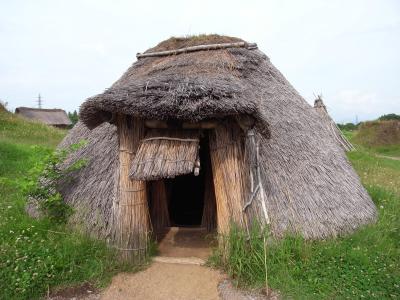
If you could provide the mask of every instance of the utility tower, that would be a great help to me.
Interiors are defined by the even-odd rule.
[[[39,92],[37,103],[38,103],[38,108],[42,108],[42,98]]]

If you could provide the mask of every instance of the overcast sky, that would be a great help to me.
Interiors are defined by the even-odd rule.
[[[72,112],[88,97],[99,93],[110,86],[136,60],[135,55],[171,36],[182,36],[203,33],[215,33],[240,37],[250,42],[256,42],[261,50],[268,55],[273,63],[309,103],[313,102],[315,94],[322,94],[332,116],[338,122],[372,119],[387,113],[400,113],[400,1],[395,0],[299,1],[251,1],[185,0],[143,1],[106,1],[92,0],[82,1],[0,0],[0,99],[8,102],[11,109],[20,106],[35,106],[38,93],[42,94],[45,108],[62,108]]]

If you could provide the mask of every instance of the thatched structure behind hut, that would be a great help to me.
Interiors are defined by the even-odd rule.
[[[322,119],[326,126],[327,133],[331,135],[332,137],[339,145],[341,147],[346,151],[350,151],[355,149],[354,147],[344,135],[330,116],[321,96],[318,96],[316,100],[315,98],[314,104],[314,108],[318,113]]]
[[[60,128],[67,128],[72,125],[72,123],[65,111],[61,109],[44,109],[23,107],[19,107],[14,110],[16,114],[28,119],[33,120],[52,126]]]
[[[326,124],[315,109],[307,103],[255,45],[233,38],[213,35],[188,38],[172,38],[138,55],[138,59],[119,80],[103,93],[88,99],[80,107],[80,120],[60,146],[64,147],[81,139],[88,139],[88,144],[70,157],[69,163],[81,157],[89,160],[88,165],[77,173],[74,181],[63,186],[62,192],[66,201],[79,209],[76,218],[83,221],[92,234],[108,239],[121,250],[141,252],[147,232],[169,224],[200,225],[226,233],[232,221],[245,227],[254,221],[268,223],[273,234],[278,237],[288,232],[301,234],[307,239],[321,239],[348,233],[376,219],[376,209],[341,147],[328,131]]]

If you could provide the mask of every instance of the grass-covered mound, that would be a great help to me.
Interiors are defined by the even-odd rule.
[[[379,152],[383,154],[394,155],[400,155],[400,121],[396,120],[389,120],[385,121],[373,121],[365,122],[360,125],[353,138],[354,142],[361,146],[366,147]]]
[[[47,219],[35,220],[29,217],[25,212],[26,196],[23,191],[24,186],[29,182],[28,174],[30,169],[34,167],[53,151],[55,147],[67,132],[37,123],[27,121],[3,110],[0,114],[0,299],[34,299],[44,294],[49,288],[80,283],[88,281],[95,285],[105,282],[121,266],[117,266],[114,255],[103,242],[93,240],[78,232],[72,230],[66,225],[54,223]]]

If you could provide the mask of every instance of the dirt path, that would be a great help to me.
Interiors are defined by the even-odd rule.
[[[159,263],[155,262],[150,267],[143,271],[133,274],[122,273],[114,277],[111,284],[101,295],[100,299],[108,300],[109,299],[121,300],[132,299],[193,299],[219,299],[218,286],[219,282],[225,277],[219,272],[203,266],[178,264]]]
[[[209,246],[205,239],[205,231],[201,229],[172,227],[162,233],[161,241],[159,244],[159,256],[155,258],[153,263],[145,270],[134,274],[122,273],[114,277],[111,284],[101,295],[100,299],[108,300],[109,299],[121,300],[130,299],[204,299],[220,299],[218,295],[218,284],[224,277],[219,271],[199,265],[203,261],[207,258],[210,253]],[[164,263],[169,260],[175,260],[179,263]]]
[[[377,157],[382,158],[394,160],[400,160],[400,157],[385,156],[385,155],[376,154]]]
[[[79,294],[66,290],[60,293],[63,297],[51,297],[50,300],[122,300],[151,299],[176,300],[183,299],[187,300],[194,299],[209,300],[213,299],[234,300],[250,300],[266,299],[264,295],[257,293],[240,291],[234,288],[225,274],[202,265],[211,252],[207,240],[205,231],[201,229],[189,228],[177,228],[173,227],[162,233],[159,245],[159,256],[154,257],[153,261],[147,269],[136,273],[121,273],[113,277],[112,282],[106,289],[99,293],[90,291],[91,287],[84,286],[80,289],[75,289]],[[277,299],[273,297],[269,299]]]

